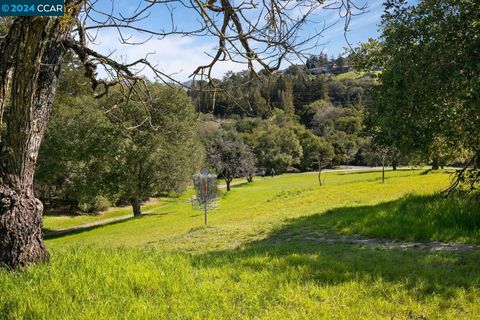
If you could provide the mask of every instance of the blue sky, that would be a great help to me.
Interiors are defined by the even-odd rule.
[[[149,60],[165,73],[171,74],[180,81],[185,81],[197,66],[208,62],[210,58],[207,53],[212,53],[216,45],[215,39],[211,37],[189,37],[173,36],[161,39],[154,37],[142,45],[125,45],[120,43],[120,37],[116,29],[108,28],[100,30],[95,41],[90,46],[105,54],[109,54],[123,62],[127,62],[142,58],[149,52]],[[309,52],[313,54],[318,54],[322,52],[335,56],[344,52],[344,48],[349,46],[344,37],[344,21],[339,18],[337,10],[324,10],[320,8],[316,15],[312,17],[313,22],[305,27],[302,32],[305,37],[312,33],[315,28],[319,28],[324,22],[332,27],[327,29],[317,41],[318,45]],[[383,9],[381,0],[362,0],[355,3],[362,4],[367,4],[367,11],[359,16],[352,17],[347,35],[349,42],[353,45],[366,41],[369,37],[378,37],[378,27]],[[162,6],[154,6],[148,17],[137,25],[147,29],[156,30],[171,27],[170,13]],[[194,28],[198,25],[196,13],[191,9],[181,8],[181,2],[173,6],[176,28],[185,30]],[[214,69],[214,76],[220,78],[227,70],[238,71],[245,69],[246,66],[229,61],[218,63]],[[135,11],[139,1],[116,0],[114,11],[119,12],[126,16]],[[147,35],[131,31],[125,31],[124,34],[138,41],[147,39]],[[100,0],[95,7],[108,12],[111,7],[111,0]],[[145,72],[146,77],[154,77],[151,73]],[[337,0],[327,0],[331,3]],[[286,63],[281,67],[287,67]]]
[[[378,28],[383,10],[382,1],[376,0],[368,0],[366,2],[368,7],[367,12],[352,18],[349,28],[349,30],[346,35],[348,40],[352,46],[359,43],[364,42],[370,38],[375,38],[379,35]],[[335,26],[325,32],[323,36],[326,42],[325,45],[319,47],[316,51],[321,51],[326,53],[329,55],[336,55],[344,53],[344,48],[349,46],[345,39],[343,29],[343,21],[338,21]],[[333,15],[335,14],[331,13],[329,14]]]

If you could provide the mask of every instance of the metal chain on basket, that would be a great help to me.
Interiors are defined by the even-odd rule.
[[[206,168],[203,168],[200,173],[193,176],[193,181],[195,192],[195,197],[191,199],[192,208],[196,210],[200,210],[204,211],[205,221],[205,225],[209,224],[208,223],[208,210],[213,210],[219,208],[219,193],[217,185],[217,176],[214,174],[210,174]]]

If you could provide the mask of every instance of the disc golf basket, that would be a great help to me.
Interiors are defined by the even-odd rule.
[[[209,224],[208,223],[208,210],[213,210],[219,208],[219,193],[217,187],[217,176],[213,174],[208,174],[208,169],[203,168],[200,173],[193,176],[194,187],[196,195],[191,201],[193,209],[198,210],[204,211],[205,225]]]

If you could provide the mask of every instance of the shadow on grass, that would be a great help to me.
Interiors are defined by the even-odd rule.
[[[360,180],[353,182],[354,183],[376,182],[381,183],[382,179],[382,170],[373,170],[371,171],[365,171],[355,172],[357,171],[349,172],[337,172],[339,173],[331,172],[327,172],[327,176],[326,183],[328,186],[328,174],[334,174],[339,176],[360,175],[370,175],[371,177],[362,176]],[[390,180],[401,178],[407,178],[413,176],[409,172],[413,169],[400,169],[394,170],[390,169],[385,171],[385,181],[387,182]],[[341,183],[349,184],[353,183],[350,181],[345,181]]]
[[[68,236],[82,233],[104,227],[124,223],[130,221],[134,219],[140,219],[144,217],[160,217],[168,214],[169,212],[164,213],[145,213],[138,217],[133,216],[116,220],[110,221],[104,223],[103,224],[101,220],[96,222],[91,223],[87,223],[84,225],[75,226],[59,230],[49,229],[43,229],[43,238],[47,240],[48,239],[54,239]]]
[[[299,282],[304,284],[333,285],[355,282],[362,282],[366,287],[379,286],[377,294],[383,299],[385,288],[403,288],[407,290],[419,300],[430,299],[432,294],[438,295],[454,304],[459,289],[477,290],[480,283],[480,252],[476,250],[465,252],[434,251],[415,249],[393,249],[369,247],[347,244],[318,242],[303,239],[301,237],[323,233],[327,228],[329,232],[341,231],[345,233],[358,234],[402,240],[440,240],[447,241],[451,240],[480,243],[480,207],[473,199],[459,198],[446,200],[439,195],[425,196],[410,195],[398,200],[371,206],[333,209],[323,214],[290,220],[282,227],[272,232],[264,239],[252,242],[241,248],[223,251],[212,252],[194,257],[193,262],[200,267],[209,266],[216,268],[226,264],[237,270],[248,269],[252,272],[268,272],[283,281]]]
[[[380,169],[369,169],[354,171],[341,171],[337,172],[333,171],[334,172],[327,172],[330,173],[335,173],[339,175],[362,175],[366,174],[379,173],[381,174],[382,171],[380,167]],[[410,172],[414,170],[412,169],[400,169],[400,168],[396,170],[389,168],[390,169],[385,169],[385,173],[391,173],[406,172]],[[404,176],[410,176],[410,174],[408,175],[395,175],[399,177]]]
[[[447,199],[440,194],[426,196],[414,195],[408,195],[400,199],[371,206],[344,207],[330,210],[324,213],[292,220],[283,228],[274,232],[273,237],[311,236],[335,233],[366,237],[408,241],[434,241],[468,243],[476,244],[480,243],[480,206],[475,197],[461,196],[453,196]]]
[[[391,294],[395,295],[393,291],[403,288],[409,291],[418,300],[430,299],[432,294],[439,295],[454,302],[459,289],[476,290],[480,282],[480,270],[478,266],[480,259],[480,252],[461,253],[424,251],[418,250],[379,249],[340,244],[329,244],[305,241],[279,242],[275,243],[267,240],[252,243],[244,248],[225,252],[216,252],[197,257],[192,261],[200,267],[210,266],[216,268],[229,265],[236,270],[242,270],[260,274],[265,273],[273,274],[276,279],[282,283],[299,283],[305,286],[315,285],[319,286],[340,285],[355,283],[361,283],[381,299]]]
[[[398,200],[371,206],[333,209],[323,214],[290,220],[282,227],[270,233],[264,238],[233,249],[199,253],[200,239],[206,240],[206,249],[213,241],[220,242],[222,236],[235,237],[225,229],[199,226],[188,231],[186,240],[194,243],[195,253],[167,252],[153,248],[141,249],[116,248],[100,249],[95,247],[78,249],[72,254],[69,250],[60,266],[75,266],[70,272],[81,274],[90,274],[99,267],[110,272],[94,272],[97,277],[106,276],[105,282],[112,278],[112,274],[121,279],[110,284],[122,288],[122,294],[131,294],[130,299],[144,293],[146,297],[166,282],[182,288],[182,278],[194,277],[184,285],[197,287],[211,295],[245,307],[251,301],[261,303],[252,312],[252,318],[263,308],[269,308],[291,292],[292,302],[308,296],[313,303],[330,304],[345,304],[349,307],[376,308],[380,313],[386,304],[397,310],[397,306],[408,305],[390,318],[405,318],[418,319],[427,318],[423,313],[423,306],[429,306],[434,318],[441,318],[444,310],[456,310],[467,302],[473,305],[479,296],[480,274],[480,252],[438,252],[423,250],[382,249],[343,244],[329,244],[295,238],[294,234],[305,235],[327,228],[363,228],[368,231],[384,230],[394,238],[396,225],[393,221],[408,221],[413,217],[419,220],[419,225],[409,223],[404,230],[425,227],[432,218],[438,226],[437,232],[458,228],[464,234],[473,234],[479,219],[467,228],[466,223],[471,208],[479,210],[469,199],[453,198],[446,201],[440,196],[415,196],[411,195]],[[124,290],[125,286],[136,281],[128,272],[138,274],[139,270],[160,281],[152,281],[143,287],[139,285],[131,290]],[[187,303],[202,298],[190,294],[192,288],[188,295],[179,299],[176,293],[174,298]],[[286,310],[305,307],[305,304],[285,304]],[[461,217],[455,226],[448,228],[452,215]],[[375,303],[374,307],[364,303],[364,300]],[[118,299],[118,293],[112,289],[114,299]],[[235,292],[227,298],[225,292]],[[210,283],[222,286],[207,287]],[[104,283],[100,277],[95,283]],[[233,238],[225,238],[225,243]],[[216,231],[220,238],[215,238]]]
[[[97,229],[102,227],[119,224],[124,223],[133,219],[136,217],[131,217],[120,220],[117,220],[101,224],[86,226],[77,226],[65,229],[66,230],[59,230],[43,229],[43,235],[44,239],[54,239],[68,236],[82,233]]]
[[[203,211],[202,213],[194,214],[195,215],[190,215],[191,219],[192,217],[196,217],[203,216],[204,215]]]
[[[422,175],[427,175],[433,171],[433,169],[427,169],[423,171],[419,174]]]
[[[241,182],[233,184],[230,186],[232,190],[233,189],[240,188],[242,187],[251,184],[247,181],[243,181],[245,182]]]

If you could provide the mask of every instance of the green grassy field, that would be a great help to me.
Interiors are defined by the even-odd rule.
[[[362,72],[350,71],[351,72],[342,73],[335,76],[336,81],[337,80],[354,79],[358,79],[367,76],[369,76],[369,74],[373,74],[377,75],[381,73],[381,71],[366,72]]]
[[[69,214],[61,215],[48,215],[44,216],[43,221],[46,230],[54,230],[71,227],[83,224],[95,222],[112,218],[114,218],[132,214],[132,210],[131,207],[125,207],[123,208],[112,208],[108,210],[103,212],[99,215],[67,215]],[[152,204],[154,205],[147,205],[142,207],[143,211],[148,212],[152,209],[155,209],[159,206]]]
[[[328,173],[325,186],[319,188],[315,174],[287,175],[264,179],[256,179],[254,183],[235,186],[229,194],[224,191],[220,209],[210,213],[210,227],[203,227],[203,213],[192,210],[188,199],[191,193],[148,207],[149,214],[143,217],[80,230],[46,240],[53,256],[48,264],[33,266],[17,274],[0,269],[0,319],[234,319],[241,318],[280,319],[471,319],[480,317],[480,251],[442,252],[413,249],[388,249],[305,240],[304,238],[325,235],[332,237],[343,235],[401,240],[428,241],[436,240],[460,243],[480,243],[480,209],[476,198],[451,198],[446,200],[436,193],[448,185],[449,175],[443,172],[398,171],[388,172],[385,184],[381,184],[379,172]],[[52,230],[74,225],[69,217],[45,220],[45,229]],[[88,217],[90,222],[105,217]]]
[[[338,75],[335,76],[335,79],[338,80],[351,79],[355,79],[359,78],[363,76],[363,72],[359,72],[351,71],[350,72],[342,73]]]

